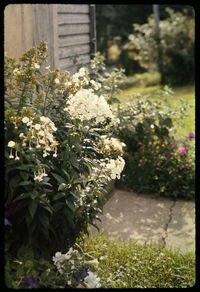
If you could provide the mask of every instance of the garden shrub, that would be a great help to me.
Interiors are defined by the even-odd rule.
[[[29,50],[18,60],[5,56],[5,198],[5,224],[9,230],[6,234],[7,238],[7,249],[15,254],[21,245],[28,245],[34,249],[48,255],[57,250],[66,250],[71,246],[82,231],[87,232],[88,223],[94,224],[94,221],[102,211],[106,186],[111,179],[119,178],[125,162],[122,157],[122,148],[119,149],[120,141],[111,136],[110,130],[111,126],[118,122],[107,102],[108,97],[103,95],[104,91],[100,83],[92,79],[92,72],[97,67],[95,58],[92,63],[92,68],[81,67],[78,72],[73,75],[66,71],[56,70],[52,71],[46,62],[47,54],[47,47],[45,42],[41,42],[38,46]],[[110,145],[105,150],[104,141]],[[102,82],[108,83],[105,76]]]
[[[174,125],[174,121],[184,120],[183,119],[188,107],[186,103],[182,100],[182,106],[172,107],[164,99],[164,95],[168,98],[174,98],[170,94],[169,90],[160,92],[160,101],[152,102],[147,96],[137,95],[135,100],[117,108],[120,124],[116,129],[116,133],[121,141],[126,144],[126,149],[124,157],[126,162],[122,177],[117,185],[123,188],[127,187],[139,193],[151,194],[155,196],[162,196],[176,198],[193,199],[195,192],[195,174],[194,143],[195,137],[193,133],[189,133],[189,137],[181,137],[177,138]]]
[[[195,66],[194,57],[194,39],[195,25],[194,18],[188,15],[184,12],[175,12],[170,8],[166,8],[166,12],[168,13],[169,17],[159,21],[160,33],[160,45],[162,52],[163,71],[162,73],[166,84],[175,85],[190,84],[194,83],[194,71]],[[129,42],[123,47],[128,50],[130,57],[139,62],[142,67],[154,72],[154,71],[158,71],[157,65],[158,59],[157,40],[155,24],[155,20],[152,16],[148,18],[148,22],[144,24],[134,24],[134,34],[129,35]]]
[[[195,283],[195,255],[191,252],[185,253],[169,250],[162,246],[137,244],[133,241],[125,242],[121,240],[117,240],[110,239],[100,233],[91,238],[84,236],[81,241],[80,238],[67,253],[56,252],[54,256],[48,261],[33,253],[30,248],[21,247],[16,258],[10,258],[6,265],[5,276],[7,287],[12,288],[24,288],[28,286],[30,288],[73,288],[77,287],[98,288],[186,288],[193,287]]]

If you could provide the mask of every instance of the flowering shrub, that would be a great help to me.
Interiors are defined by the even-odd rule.
[[[45,62],[47,55],[47,47],[45,42],[41,42],[38,46],[28,51],[20,58],[19,62],[12,58],[5,56],[5,187],[5,208],[6,224],[11,226],[8,240],[9,248],[14,252],[23,244],[28,244],[44,253],[48,250],[52,252],[68,249],[73,243],[81,231],[87,232],[88,223],[92,224],[101,212],[104,199],[105,187],[109,181],[115,177],[119,178],[124,165],[122,146],[118,140],[113,140],[119,149],[106,152],[101,143],[103,135],[113,139],[110,134],[110,128],[118,122],[107,102],[108,96],[104,97],[101,83],[96,80],[91,79],[92,74],[90,68],[82,68],[72,76],[69,72],[62,72],[58,70],[51,71]],[[95,60],[91,65],[95,68]],[[44,73],[39,72],[42,67]]]
[[[174,121],[183,120],[187,107],[184,103],[181,108],[179,107],[170,108],[170,106],[163,101],[157,102],[153,102],[145,96],[139,95],[136,101],[118,108],[118,112],[120,123],[115,132],[118,136],[126,145],[126,150],[124,158],[126,162],[122,178],[117,184],[124,188],[125,187],[131,188],[139,193],[149,193],[153,195],[190,199],[194,198],[195,188],[195,148],[195,135],[190,132],[188,136],[177,139],[177,136],[175,132]],[[167,92],[163,92],[163,98],[167,93],[168,98],[171,98]]]

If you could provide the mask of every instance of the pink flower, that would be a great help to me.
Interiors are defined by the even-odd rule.
[[[189,164],[187,163],[185,163],[183,164],[182,165],[183,168],[188,168],[189,166]]]
[[[188,147],[182,146],[178,148],[178,152],[181,156],[182,155],[186,154],[187,150],[187,148]]]
[[[171,146],[172,148],[176,148],[177,147],[177,143],[172,143]]]

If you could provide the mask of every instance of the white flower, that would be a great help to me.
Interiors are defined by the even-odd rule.
[[[71,86],[73,84],[71,82],[67,81],[63,84],[66,86]]]
[[[21,138],[25,137],[24,136],[24,133],[20,133],[19,136]]]
[[[34,128],[37,130],[40,130],[41,129],[41,125],[39,124],[35,124]]]
[[[121,157],[119,155],[117,159],[110,159],[108,163],[104,163],[106,162],[101,163],[101,166],[104,167],[106,172],[108,172],[111,178],[111,179],[115,179],[116,178],[120,179],[120,175],[124,167],[125,163],[124,159]]]
[[[57,84],[61,83],[60,82],[58,78],[55,78],[54,82]]]
[[[12,147],[14,147],[16,143],[15,142],[11,140],[11,141],[8,142],[8,147],[14,148]]]
[[[38,133],[38,135],[43,136],[45,135],[45,132],[42,130],[41,129]]]
[[[84,77],[88,72],[87,68],[83,67],[79,69],[79,73],[78,71],[79,76]]]
[[[23,123],[27,123],[31,120],[27,117],[24,117],[22,120]]]
[[[89,274],[84,280],[85,285],[86,283],[87,288],[99,288],[101,286],[100,283],[100,279],[93,273],[89,271],[88,274]]]
[[[95,90],[99,90],[97,89],[101,88],[101,84],[93,80],[90,80],[90,82],[92,86]]]
[[[46,66],[45,69],[50,70],[50,65],[48,66]]]
[[[19,73],[19,71],[16,67],[13,71],[13,74],[15,74]]]
[[[40,119],[41,122],[48,123],[52,121],[47,117],[41,116]]]
[[[40,67],[40,65],[36,63],[34,63],[34,67],[37,69],[41,68]]]
[[[54,138],[53,140],[53,136],[50,132],[49,134],[48,132],[47,137],[50,142],[53,142]]]

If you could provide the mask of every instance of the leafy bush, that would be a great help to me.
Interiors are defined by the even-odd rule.
[[[14,254],[22,244],[28,244],[35,249],[47,254],[58,249],[67,249],[72,245],[81,231],[87,232],[88,223],[93,224],[94,219],[98,219],[98,213],[101,213],[104,200],[105,188],[110,180],[119,177],[124,165],[122,153],[118,148],[120,141],[113,139],[111,147],[104,151],[104,140],[111,139],[110,129],[117,121],[111,110],[103,93],[101,84],[91,79],[93,69],[87,68],[82,68],[72,76],[69,72],[62,72],[58,70],[51,71],[49,66],[44,67],[47,54],[47,47],[45,42],[41,42],[38,46],[25,53],[18,62],[12,58],[5,56],[5,209],[6,225],[11,224],[7,239],[8,247]],[[94,71],[96,64],[94,59],[92,66]]]
[[[173,123],[174,121],[183,120],[187,108],[187,104],[182,101],[182,107],[175,107],[171,108],[163,99],[166,94],[168,99],[171,98],[168,91],[160,92],[161,102],[153,102],[145,96],[140,95],[136,96],[136,101],[125,105],[118,107],[118,116],[121,121],[115,132],[118,136],[126,145],[126,149],[124,158],[126,162],[122,177],[117,185],[123,188],[128,187],[139,193],[149,193],[158,196],[164,196],[174,198],[181,198],[190,199],[194,198],[195,188],[194,136],[192,133],[187,137],[180,138],[177,140]]]
[[[160,21],[159,25],[160,27],[160,46],[162,51],[163,73],[162,71],[166,83],[172,85],[178,85],[194,83],[194,70],[195,66],[194,59],[194,19],[183,12],[175,12],[170,8],[166,8],[169,17]],[[155,20],[153,17],[149,17],[148,22],[142,25],[134,24],[134,34],[129,35],[129,42],[123,48],[128,49],[130,57],[138,61],[141,66],[149,70],[157,71],[158,54],[157,45],[157,39],[155,25]]]
[[[68,253],[64,255],[58,252],[56,254],[51,261],[45,260],[33,254],[31,250],[23,246],[19,251],[16,259],[10,258],[7,264],[5,276],[7,286],[10,288],[20,288],[29,285],[29,287],[54,288],[87,287],[93,288],[97,287],[104,288],[185,288],[192,287],[195,283],[195,257],[193,253],[188,253],[184,254],[167,249],[162,246],[150,245],[140,245],[133,242],[125,242],[121,240],[111,240],[101,234],[97,234],[91,238],[88,237],[78,241],[75,245]]]
[[[120,85],[118,86],[122,89],[124,89],[135,86],[136,87],[142,87],[155,86],[160,84],[160,75],[157,71],[157,73],[150,73],[144,72],[146,73],[137,74],[130,76],[124,80],[122,80]]]

